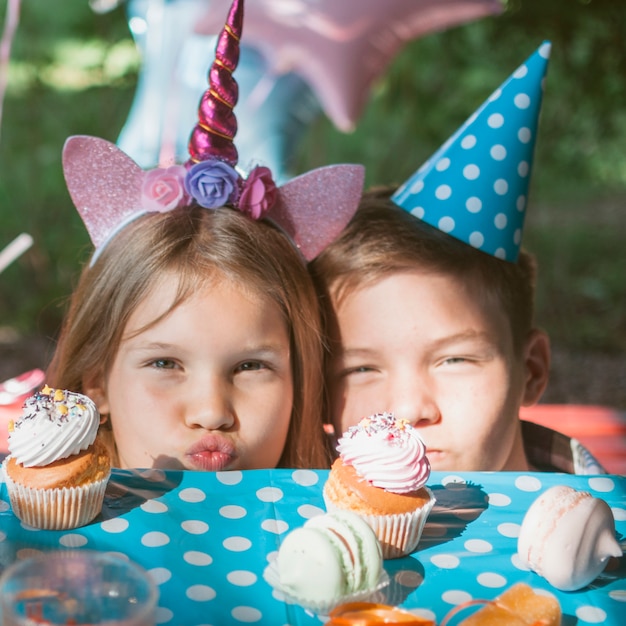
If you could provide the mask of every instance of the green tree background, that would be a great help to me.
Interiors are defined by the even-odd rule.
[[[406,46],[377,83],[355,131],[347,135],[337,130],[321,115],[298,146],[297,171],[332,162],[363,162],[367,167],[367,185],[399,183],[429,157],[511,72],[547,38],[553,44],[536,153],[524,245],[537,255],[540,267],[536,321],[550,332],[555,348],[576,364],[578,356],[592,353],[606,356],[614,386],[611,398],[594,398],[626,408],[626,250],[626,45],[626,4],[616,0],[510,0],[502,14],[418,39]],[[0,275],[0,363],[16,338],[35,336],[54,341],[74,282],[91,249],[86,232],[71,203],[61,172],[61,149],[68,134],[91,134],[115,141],[130,110],[141,60],[128,30],[123,4],[103,15],[92,12],[87,1],[58,2],[23,0],[20,22],[14,43],[0,138],[0,249],[21,232],[31,233],[35,246]],[[42,352],[38,357],[43,367],[50,354]],[[6,0],[1,0],[0,15],[6,14]]]

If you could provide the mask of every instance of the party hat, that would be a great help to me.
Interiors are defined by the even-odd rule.
[[[225,25],[218,39],[214,63],[209,70],[208,87],[199,103],[198,122],[191,134],[189,145],[190,158],[186,164],[144,171],[114,144],[96,137],[74,136],[66,141],[63,152],[63,169],[69,192],[96,248],[91,260],[92,265],[105,245],[126,225],[140,216],[153,212],[165,212],[195,204],[208,209],[219,209],[225,206],[241,211],[252,219],[265,218],[275,223],[292,241],[307,262],[318,255],[343,229],[358,207],[364,182],[364,166],[348,164],[323,167],[304,174],[279,187],[275,185],[269,168],[257,165],[244,178],[235,167],[238,157],[234,142],[238,124],[233,111],[239,94],[233,74],[238,62],[243,20],[243,0],[233,0]]]
[[[425,164],[392,195],[393,202],[416,217],[462,241],[493,256],[513,262],[517,260],[521,241],[545,76],[551,47],[550,42],[544,42],[484,103]]]

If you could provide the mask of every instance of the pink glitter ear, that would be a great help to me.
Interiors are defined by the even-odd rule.
[[[237,66],[239,58],[239,44],[242,32],[243,14],[243,0],[234,0],[232,4],[224,27],[219,36],[216,48],[215,59],[208,73],[209,88],[205,92],[199,105],[198,116],[199,121],[191,134],[188,147],[190,157],[188,164],[197,163],[212,158],[217,158],[225,161],[234,166],[238,160],[238,154],[233,140],[237,130],[237,121],[233,111],[238,99],[238,86],[232,75]]]
[[[86,227],[94,246],[98,250],[119,230],[130,221],[144,213],[141,204],[141,193],[143,170],[129,157],[113,144],[103,139],[87,136],[73,136],[66,140],[63,151],[63,168],[67,187],[74,204]]]

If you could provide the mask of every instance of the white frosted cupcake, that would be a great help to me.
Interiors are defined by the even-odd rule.
[[[87,524],[100,513],[111,468],[110,456],[106,447],[97,437],[99,425],[99,414],[95,405],[87,396],[64,390],[54,389],[46,386],[25,401],[21,418],[9,425],[9,455],[3,463],[6,484],[13,511],[25,524],[42,529],[71,529]]]
[[[343,434],[338,443],[339,457],[333,464],[324,488],[324,498],[328,510],[349,510],[358,514],[373,528],[381,544],[384,558],[389,559],[404,556],[414,551],[419,543],[426,520],[435,503],[434,496],[426,484],[430,474],[430,464],[425,453],[425,446],[417,431],[406,420],[397,420],[392,413],[381,413],[363,419]]]

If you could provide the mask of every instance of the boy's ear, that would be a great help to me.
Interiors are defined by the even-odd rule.
[[[108,398],[105,385],[105,376],[101,373],[95,373],[85,378],[83,382],[83,390],[84,394],[91,398],[96,405],[99,412],[102,416],[106,415],[110,412]]]
[[[526,373],[526,379],[522,403],[523,406],[532,406],[538,402],[546,388],[548,383],[550,364],[551,359],[550,342],[548,335],[544,331],[537,329],[533,329],[528,336],[524,349],[524,365]]]

